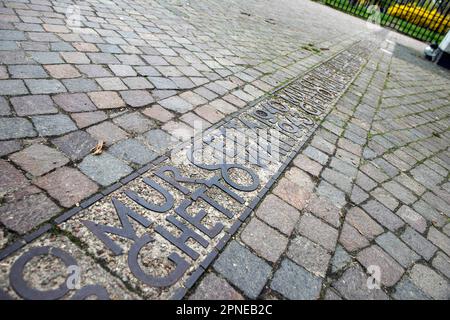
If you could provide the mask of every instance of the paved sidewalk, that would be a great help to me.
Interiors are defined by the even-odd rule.
[[[81,28],[66,26],[67,5],[56,1],[0,1],[0,210],[0,298],[69,298],[164,299],[173,298],[204,299],[450,299],[450,220],[449,149],[450,73],[420,58],[420,44],[397,34],[368,35],[364,22],[313,2],[284,0],[270,6],[254,1],[208,1],[187,4],[183,1],[97,1],[81,4]],[[229,169],[183,162],[187,150],[174,148],[192,137],[194,121],[215,129],[244,128],[247,124],[281,128],[284,152],[281,160]],[[67,266],[80,266],[82,289],[73,292],[66,286]],[[281,102],[284,107],[268,117],[267,104]],[[106,142],[102,155],[92,155],[92,150],[100,140]],[[286,87],[268,99],[266,94],[286,83]],[[310,83],[316,92],[309,97]]]

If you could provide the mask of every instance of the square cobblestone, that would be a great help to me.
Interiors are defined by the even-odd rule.
[[[338,231],[330,226],[323,222],[319,219],[310,214],[306,213],[301,218],[299,223],[297,227],[297,231],[302,235],[319,244],[330,251],[334,251],[336,244],[338,236]]]
[[[215,269],[234,285],[240,289],[251,299],[256,299],[259,295],[264,287],[269,277],[272,268],[260,258],[256,256],[247,249],[235,241],[232,240],[213,265]]]
[[[298,236],[292,240],[290,244],[287,252],[287,256],[299,265],[303,267],[310,272],[316,276],[325,277],[326,272],[331,256],[326,249],[304,237]]]
[[[79,160],[88,154],[97,145],[96,140],[92,138],[89,134],[83,131],[75,131],[59,138],[53,139],[52,142],[55,146],[72,160]]]
[[[400,217],[407,223],[422,234],[425,231],[427,227],[427,223],[425,219],[419,214],[409,207],[405,205],[404,205],[398,210],[397,210],[396,214]]]
[[[241,294],[236,291],[227,281],[219,277],[212,273],[209,273],[203,278],[193,294],[188,298],[191,300],[242,300],[244,299]]]
[[[353,207],[346,213],[346,222],[350,223],[352,226],[368,239],[371,240],[377,236],[384,232],[383,228],[371,218],[364,211],[357,207]]]
[[[363,205],[363,209],[373,218],[391,231],[394,231],[400,228],[404,225],[404,222],[393,213],[387,208],[380,203],[374,200],[372,200]]]
[[[390,232],[388,232],[376,238],[376,242],[380,247],[394,258],[398,262],[404,267],[407,268],[421,258],[414,251],[410,249],[399,239],[395,235]]]
[[[322,282],[320,278],[313,275],[301,267],[287,259],[282,261],[280,268],[276,271],[273,279],[271,283],[271,288],[280,293],[287,298],[293,300],[313,300],[319,298]]]
[[[10,99],[11,104],[12,104],[15,111],[18,116],[25,116],[43,114],[51,114],[59,112],[54,106],[52,99],[47,95],[25,95],[27,96],[14,97]]]
[[[62,167],[36,180],[36,185],[45,190],[55,199],[57,199],[61,205],[68,208],[78,203],[82,200],[95,193],[98,189],[97,185],[76,169],[66,167]]]
[[[115,92],[109,91],[100,91],[98,92],[92,92],[88,93],[88,94],[90,98],[97,107],[97,108],[102,109],[109,109],[120,108],[125,107],[125,104],[121,97]]]
[[[334,227],[338,228],[340,225],[340,220],[341,214],[340,209],[335,206],[331,201],[327,199],[322,197],[318,197],[317,195],[313,194],[310,199],[308,204],[306,208],[307,211],[324,220]]]
[[[26,119],[14,117],[15,118],[0,118],[0,139],[4,140],[21,138],[34,137],[37,135],[36,131],[34,130],[32,125],[30,121]]]
[[[289,204],[298,209],[301,210],[306,206],[307,202],[310,197],[311,193],[295,183],[291,181],[286,178],[282,178],[278,183],[274,189],[273,193]]]
[[[127,138],[127,133],[114,124],[110,122],[101,122],[103,123],[90,127],[86,131],[90,134],[96,139],[100,141],[104,141],[108,145],[112,145],[112,144]]]
[[[142,111],[145,115],[149,117],[162,122],[166,122],[172,119],[174,116],[173,114],[165,109],[159,105],[154,105],[148,108],[147,108]]]
[[[53,96],[53,99],[57,105],[58,105],[64,110],[68,112],[74,112],[95,111],[96,108],[87,95],[83,93],[64,93]]]
[[[362,248],[369,246],[369,241],[357,231],[354,227],[349,224],[345,222],[344,222],[340,235],[339,239],[339,243],[347,250],[351,252],[356,251]]]
[[[404,277],[395,287],[395,291],[392,295],[394,299],[399,300],[429,300],[430,298],[429,296],[425,294],[422,290],[415,285],[413,284],[409,278]]]
[[[157,157],[156,153],[150,150],[145,146],[136,140],[134,139],[129,139],[121,141],[115,144],[109,148],[109,152],[118,158],[128,162],[132,162],[141,165],[145,164],[153,160]]]
[[[28,79],[26,80],[25,81],[27,86],[32,94],[53,94],[58,93],[67,92],[66,88],[64,86],[60,81],[52,79],[51,80],[41,79]],[[27,94],[26,90],[23,92],[22,90],[21,94]]]
[[[316,191],[319,196],[326,198],[334,203],[338,208],[342,208],[347,202],[346,200],[345,193],[335,187],[329,183],[323,180],[319,183],[319,184]]]
[[[291,234],[300,215],[299,211],[282,200],[273,194],[269,194],[263,201],[259,206],[256,211],[256,215],[261,219],[271,226],[279,230],[283,233],[287,235]]]
[[[21,234],[24,234],[31,230],[37,226],[53,217],[59,213],[60,209],[53,201],[40,192],[39,194],[32,194],[21,199],[21,200],[3,205],[0,209],[0,222],[8,228]]]
[[[259,220],[255,218],[252,218],[249,224],[245,227],[240,236],[244,243],[255,251],[258,255],[271,262],[276,262],[280,256],[286,249],[288,243],[288,239],[280,233]]]
[[[420,264],[416,264],[410,272],[410,277],[412,282],[424,292],[433,298],[439,300],[446,300],[450,299],[450,286],[449,282],[440,275],[430,268],[424,265]]]
[[[159,101],[159,103],[163,108],[180,113],[185,113],[193,109],[195,107],[194,106],[185,100],[177,96],[173,96]]]
[[[40,136],[55,136],[67,133],[78,129],[75,124],[68,116],[61,114],[56,115],[49,115],[33,116],[32,121],[38,132]]]
[[[83,159],[83,160],[78,166],[81,171],[86,175],[103,186],[107,186],[117,181],[121,178],[131,173],[132,169],[127,165],[121,161],[111,155],[107,153],[103,153],[98,156],[89,155]]]
[[[137,112],[132,112],[134,113],[129,113],[118,117],[113,120],[114,123],[118,125],[123,129],[130,133],[143,133],[155,127],[155,122],[146,118],[141,114]]]
[[[210,105],[204,105],[199,107],[194,110],[195,113],[209,122],[214,124],[224,118],[224,115],[217,110],[217,109]]]
[[[84,128],[93,124],[95,124],[102,121],[107,119],[107,114],[102,111],[96,111],[94,112],[72,113],[71,116],[72,118],[76,123],[79,128]]]
[[[69,162],[69,161],[63,154],[56,150],[44,145],[39,144],[35,144],[30,146],[19,152],[15,153],[10,156],[10,159],[17,164],[26,171],[30,173],[35,176],[39,176],[44,174],[54,169],[62,166]]]
[[[150,148],[158,153],[161,153],[165,151],[172,146],[178,142],[179,141],[164,131],[159,129],[155,129],[149,131],[142,136],[143,141],[147,144]]]
[[[134,108],[139,108],[147,106],[151,104],[155,101],[153,97],[150,93],[145,90],[129,90],[125,91],[120,91],[121,96],[127,105],[128,105]]]

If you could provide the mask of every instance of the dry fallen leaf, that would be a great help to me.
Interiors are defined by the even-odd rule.
[[[103,140],[99,140],[97,144],[91,151],[93,155],[100,155],[103,151],[104,145],[105,145]]]

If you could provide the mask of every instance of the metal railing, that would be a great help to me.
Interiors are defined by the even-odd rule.
[[[418,0],[414,1],[408,0],[317,0],[322,3],[342,11],[368,20],[393,29],[420,40],[430,42],[440,42],[450,28],[450,0]]]

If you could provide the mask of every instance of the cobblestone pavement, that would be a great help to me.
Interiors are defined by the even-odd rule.
[[[79,28],[67,25],[75,9],[67,10],[70,1],[0,1],[0,239],[0,298],[72,297],[81,298],[91,295],[125,299],[207,298],[318,299],[450,299],[449,122],[450,74],[417,57],[417,52],[400,44],[410,41],[393,33],[387,42],[381,38],[368,38],[364,22],[310,1],[280,1],[275,4],[264,1],[205,1],[189,4],[179,1],[78,1],[82,19]],[[222,172],[221,180],[235,187],[232,192],[217,181],[204,184],[221,189],[236,201],[227,200],[218,190],[199,193],[172,171],[179,184],[161,174],[163,168],[176,166],[173,159],[158,157],[192,136],[194,120],[206,127],[230,123],[237,113],[242,120],[253,110],[252,102],[291,80],[308,75],[310,70],[318,74],[333,70],[322,83],[334,86],[327,107],[303,110],[318,126],[305,125],[304,135],[287,134],[285,143],[296,151],[265,171],[254,165],[248,169],[260,183],[252,189],[242,174]],[[61,261],[66,265],[81,266],[83,288],[72,295],[63,280],[67,273]],[[212,178],[207,169],[189,165],[175,167],[186,177]],[[369,289],[366,281],[373,270],[381,275],[381,288]],[[107,145],[101,155],[90,154],[100,139]],[[195,233],[169,214],[177,214],[197,228]],[[27,262],[47,253],[59,258],[41,257],[38,263],[26,266]],[[187,215],[185,202],[201,199]],[[196,209],[208,214],[203,226],[201,213],[189,218]],[[153,240],[158,244],[151,248],[146,245]]]

